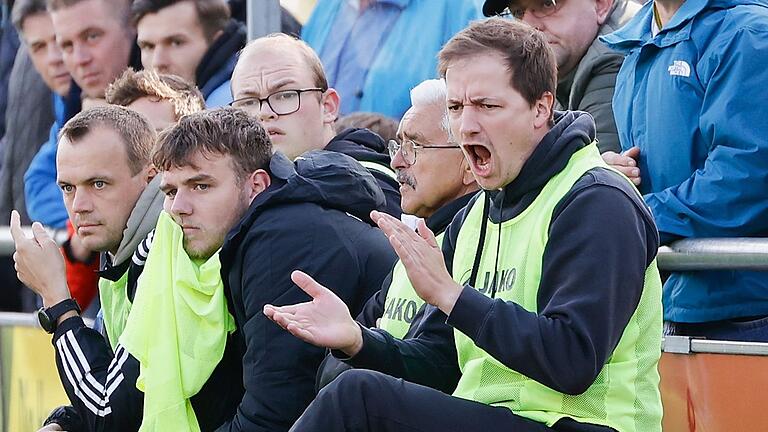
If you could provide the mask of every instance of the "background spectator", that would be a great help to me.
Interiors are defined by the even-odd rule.
[[[70,91],[51,131],[49,139],[34,158],[25,175],[25,190],[27,209],[30,218],[52,227],[64,228],[67,218],[61,192],[56,182],[56,162],[57,134],[60,127],[81,109],[81,91],[84,101],[103,101],[105,88],[130,65],[140,69],[137,48],[133,55],[135,30],[129,23],[129,10],[126,0],[53,0],[48,3],[58,44],[62,50],[63,60],[75,83]]]
[[[335,126],[338,134],[347,129],[354,128],[363,128],[368,129],[380,136],[386,142],[396,138],[398,123],[393,119],[377,113],[365,112],[357,112],[342,117],[337,121]]]
[[[631,19],[641,6],[630,0],[537,0],[530,2],[523,0],[486,0],[483,9],[486,16],[502,14],[522,20],[545,33],[556,56],[558,66],[557,109],[577,110],[589,112],[595,118],[599,151],[618,151],[620,145],[613,114],[612,101],[617,74],[625,55],[608,48],[597,37],[618,29]]]
[[[141,50],[142,63],[145,68],[154,69],[161,73],[175,74],[190,82],[195,83],[204,95],[208,107],[217,107],[226,105],[232,101],[230,86],[230,79],[236,63],[238,52],[245,46],[247,34],[245,26],[241,23],[230,18],[230,10],[225,0],[136,0],[132,6],[132,17],[137,29],[137,42]]]
[[[436,54],[448,39],[474,19],[481,18],[479,3],[475,0],[432,1],[428,0],[325,0],[319,2],[302,31],[302,37],[319,55],[326,69],[330,86],[338,90],[342,99],[340,110],[342,115],[358,111],[372,111],[399,119],[409,106],[409,90],[422,81],[436,76]]]
[[[614,105],[617,126],[624,154],[608,153],[603,157],[637,183],[655,218],[663,245],[681,238],[714,237],[766,237],[768,229],[768,122],[762,102],[768,100],[768,71],[765,60],[768,49],[768,10],[765,5],[743,0],[731,0],[717,4],[704,0],[648,1],[630,23],[617,32],[602,38],[610,46],[628,55],[618,75]],[[745,341],[768,342],[768,273],[744,271],[693,271],[672,273],[664,285],[664,308],[667,334]]]
[[[243,109],[260,120],[266,129],[274,148],[292,160],[309,151],[322,149],[342,153],[352,157],[367,168],[376,179],[386,198],[386,212],[397,216],[401,215],[399,188],[395,175],[389,166],[389,157],[386,153],[386,143],[377,135],[365,129],[348,130],[337,135],[334,124],[338,116],[339,96],[335,89],[329,87],[322,65],[316,54],[304,41],[279,33],[253,40],[242,52],[232,79],[232,88],[235,99],[232,106]]]

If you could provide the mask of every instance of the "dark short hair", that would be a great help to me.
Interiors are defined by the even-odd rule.
[[[228,155],[232,157],[235,171],[243,178],[254,171],[267,168],[272,154],[272,145],[266,132],[259,121],[241,110],[227,107],[208,111],[203,111],[183,117],[177,124],[161,132],[152,156],[155,166],[162,171],[175,167],[189,166],[193,157],[199,153],[206,155]]]
[[[92,108],[78,113],[64,125],[59,133],[59,140],[65,138],[71,143],[75,144],[97,128],[109,128],[116,132],[121,138],[125,146],[128,163],[133,175],[137,174],[150,163],[151,150],[154,145],[156,137],[155,132],[146,119],[140,114],[121,106],[107,105]]]
[[[16,0],[13,6],[11,14],[11,19],[14,26],[19,34],[23,33],[23,25],[26,18],[30,16],[43,13],[47,14],[46,0]]]
[[[547,92],[555,95],[557,83],[557,66],[554,54],[549,46],[543,33],[520,21],[495,17],[473,22],[466,28],[452,37],[438,53],[438,67],[440,75],[444,78],[448,68],[457,61],[483,54],[492,53],[500,54],[506,64],[511,77],[510,84],[531,106]]]
[[[165,8],[181,2],[188,1],[194,3],[196,12],[204,34],[209,43],[212,41],[216,33],[224,29],[229,21],[231,14],[229,6],[225,0],[135,0],[132,5],[131,10],[131,20],[135,26],[145,15],[155,13]]]
[[[173,106],[176,120],[182,117],[205,109],[205,102],[203,96],[196,86],[175,75],[167,74],[160,74],[152,70],[144,70],[136,72],[132,68],[128,68],[114,82],[110,84],[105,93],[107,103],[115,105],[128,106],[140,98],[147,97],[170,101]]]
[[[121,23],[128,25],[129,21],[129,0],[100,0],[110,5],[113,10],[114,16],[118,18]],[[47,0],[47,8],[49,12],[53,12],[74,6],[86,0]]]
[[[398,124],[396,120],[382,114],[370,112],[354,112],[342,117],[336,122],[335,126],[337,133],[349,128],[365,128],[370,130],[383,138],[385,142],[396,139]]]

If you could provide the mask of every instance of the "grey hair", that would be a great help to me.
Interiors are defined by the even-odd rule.
[[[453,138],[449,122],[449,115],[447,107],[447,87],[444,79],[428,79],[420,83],[410,91],[411,105],[415,107],[433,105],[439,105],[444,111],[440,126],[448,135],[449,141],[453,141]]]

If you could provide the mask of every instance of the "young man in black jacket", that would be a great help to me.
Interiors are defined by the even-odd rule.
[[[384,193],[386,201],[385,212],[396,217],[401,216],[400,198],[396,176],[389,166],[386,144],[379,136],[365,129],[349,129],[336,135],[334,124],[339,114],[340,99],[338,93],[329,86],[321,63],[316,53],[304,42],[284,34],[273,34],[251,41],[242,52],[232,77],[233,106],[243,109],[260,120],[266,129],[276,151],[280,151],[292,160],[308,151],[321,149],[345,154],[352,157],[370,171]]]
[[[279,152],[270,157],[271,147],[266,132],[257,120],[240,110],[227,109],[200,113],[186,117],[161,137],[153,159],[163,177],[161,188],[166,194],[166,209],[184,230],[185,251],[202,257],[220,250],[221,272],[230,311],[234,317],[244,376],[232,384],[244,384],[245,393],[234,417],[219,429],[229,431],[286,431],[314,397],[313,383],[325,350],[291,337],[260,312],[266,303],[288,304],[308,300],[306,294],[292,283],[289,273],[296,268],[305,269],[335,288],[337,294],[355,314],[379,287],[392,266],[395,256],[383,234],[371,225],[370,210],[383,208],[384,197],[375,179],[350,157],[334,152],[318,151],[306,153],[292,161]]]
[[[300,338],[333,349],[354,366],[378,371],[349,370],[322,391],[293,427],[297,431],[470,431],[660,431],[662,414],[657,367],[661,342],[661,285],[655,258],[659,241],[653,218],[630,181],[604,164],[596,146],[594,121],[586,112],[552,113],[556,83],[556,62],[543,34],[523,23],[494,18],[474,23],[451,39],[439,53],[440,74],[446,77],[451,127],[486,198],[474,200],[449,225],[441,250],[429,228],[420,223],[417,234],[392,217],[379,213],[372,215],[396,249],[416,293],[432,306],[424,319],[452,327],[452,332],[426,331],[411,339],[401,341],[382,331],[363,328],[352,320],[334,295],[303,272],[294,272],[293,280],[314,298],[312,302],[284,307],[265,306],[265,313]],[[451,396],[412,382],[416,379],[430,387],[445,374],[458,374],[458,385]],[[454,364],[435,363],[433,358],[452,358]]]

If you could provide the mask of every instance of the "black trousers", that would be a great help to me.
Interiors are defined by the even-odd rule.
[[[613,429],[600,426],[582,424],[569,419],[562,420],[552,428],[516,415],[509,408],[495,407],[451,396],[436,390],[372,371],[354,369],[345,372],[322,390],[290,430],[300,432],[320,431],[349,432],[356,431],[395,432],[436,431],[445,432],[539,432],[612,431]]]

